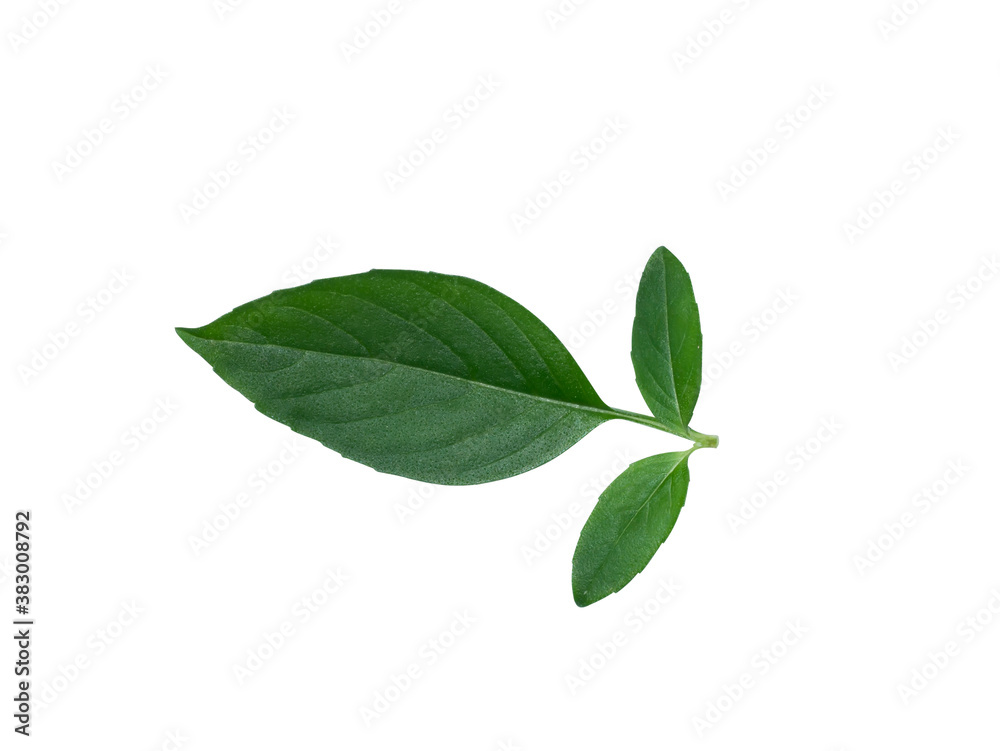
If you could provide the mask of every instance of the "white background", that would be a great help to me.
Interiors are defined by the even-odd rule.
[[[3,747],[140,749],[181,748],[516,749],[696,748],[877,749],[998,748],[999,606],[997,384],[997,280],[968,282],[995,256],[1000,118],[995,1],[910,2],[901,16],[888,1],[585,2],[556,24],[556,2],[402,1],[392,19],[357,55],[343,48],[386,2],[244,2],[224,13],[211,0],[51,2],[12,0],[2,5],[0,301],[4,318],[2,616],[11,629],[14,510],[32,509],[35,714],[32,739],[3,740]],[[722,437],[719,449],[695,454],[687,506],[666,546],[624,591],[584,610],[574,606],[569,580],[573,547],[599,486],[627,461],[687,444],[633,424],[607,424],[546,467],[490,486],[434,488],[368,470],[306,439],[295,459],[281,448],[294,434],[257,412],[175,336],[173,326],[197,326],[283,285],[306,263],[308,279],[390,267],[474,276],[523,302],[567,342],[603,397],[616,407],[643,410],[628,358],[635,272],[659,244],[669,246],[689,268],[701,307],[708,374],[693,427]],[[385,177],[439,126],[445,141],[394,191]],[[525,228],[511,220],[564,169],[573,181]],[[241,170],[193,219],[181,209],[232,159]],[[421,675],[372,722],[362,716],[413,662]],[[900,194],[860,236],[844,228],[897,181]],[[207,548],[192,544],[242,492],[251,501]],[[339,568],[349,580],[303,623],[300,606]],[[923,689],[903,699],[914,674],[952,641],[952,656]],[[430,664],[428,648],[459,613],[476,621]],[[123,461],[81,503],[67,502],[115,450]],[[247,142],[282,110],[292,122],[259,150]],[[774,491],[734,529],[733,516],[759,487]],[[14,649],[6,637],[3,696],[12,697]],[[294,631],[272,655],[263,639],[287,621]],[[807,632],[790,647],[770,651],[791,622]],[[928,338],[919,328],[942,308],[947,320]],[[270,657],[241,683],[250,650]],[[597,647],[620,631],[619,648],[603,662]],[[85,138],[106,117],[111,126],[93,149]],[[666,606],[652,599],[671,579],[678,592]],[[735,192],[720,189],[736,172],[753,172]],[[896,540],[882,536],[907,513],[910,524]],[[554,540],[542,554],[525,558],[546,532]],[[3,735],[11,738],[13,706],[7,699]],[[260,470],[280,474],[258,494]]]

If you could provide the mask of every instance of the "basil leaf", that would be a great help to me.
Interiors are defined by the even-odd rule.
[[[460,485],[490,482],[522,473],[557,457],[602,422],[623,416],[603,403],[567,349],[541,321],[516,302],[484,284],[462,277],[413,271],[374,270],[363,274],[319,280],[293,289],[282,290],[242,306],[201,328],[176,330],[183,340],[209,363],[226,382],[250,399],[262,413],[354,460],[381,471],[431,483]]]
[[[642,571],[671,532],[685,501],[689,481],[688,458],[690,451],[657,455],[633,463],[605,489],[583,529],[573,557],[572,585],[575,603],[584,608],[621,589]]]
[[[683,436],[697,439],[701,435],[688,428],[700,390],[702,375],[702,338],[699,315],[690,278],[680,261],[667,248],[661,247],[652,254],[645,268],[639,284],[632,338],[632,359],[638,386],[646,403],[657,419]]]

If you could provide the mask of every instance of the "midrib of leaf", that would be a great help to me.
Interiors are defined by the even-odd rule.
[[[472,379],[432,370],[413,365],[395,362],[376,357],[366,357],[342,354],[281,344],[264,344],[249,342],[238,342],[195,334],[189,329],[179,329],[189,335],[208,341],[212,341],[231,345],[257,347],[267,347],[347,359],[364,360],[388,365],[392,368],[403,368],[478,386],[511,395],[528,398],[565,408],[602,416],[606,419],[624,419],[637,422],[636,418],[653,420],[644,416],[611,408],[601,408],[529,393]],[[662,427],[657,424],[644,422],[640,424]],[[267,373],[273,371],[253,371]]]
[[[661,351],[667,362],[670,375],[669,382],[670,388],[673,393],[673,402],[678,414],[679,419],[683,422],[683,415],[675,380],[673,359],[671,346],[669,300],[667,293],[667,274],[666,265],[661,256],[658,260],[663,277],[662,287],[664,298],[667,302],[663,309],[665,352]],[[647,332],[647,337],[653,345],[654,349],[659,351],[660,349]],[[654,376],[653,380],[659,385],[658,380]],[[662,387],[659,388],[668,396]]]
[[[668,362],[671,374],[673,371],[672,357],[669,351],[665,354],[661,352],[657,343],[648,332],[643,332],[643,335],[656,351],[660,352]],[[649,370],[652,380],[652,384],[666,399],[669,404],[671,397],[671,393],[668,393],[658,379],[652,373],[650,368]],[[673,404],[676,408],[680,418],[680,407],[675,384],[671,377],[670,382],[673,399]],[[669,332],[667,336],[669,340]]]

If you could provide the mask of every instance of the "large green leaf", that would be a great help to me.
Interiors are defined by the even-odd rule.
[[[698,439],[699,435],[688,428],[699,394],[702,376],[702,337],[698,309],[689,275],[679,260],[663,246],[653,253],[644,270],[637,293],[636,312],[632,337],[632,358],[638,386],[645,401],[657,419],[680,434]]]
[[[653,456],[633,463],[605,489],[583,529],[573,557],[572,585],[575,602],[583,608],[621,589],[642,571],[671,532],[685,501],[689,480],[687,461],[690,451]]]
[[[425,272],[377,270],[361,274],[327,279],[272,294],[242,306],[201,328],[176,330],[186,343],[212,365],[218,375],[253,402],[258,410],[350,458],[384,472],[433,483],[459,485],[489,482],[525,472],[558,456],[604,421],[623,416],[603,403],[566,348],[544,324],[522,306],[488,286],[467,278]]]

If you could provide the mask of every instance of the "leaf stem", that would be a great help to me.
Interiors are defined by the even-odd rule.
[[[683,430],[678,430],[661,422],[653,417],[621,409],[611,408],[618,418],[626,420],[660,430],[667,433],[691,440],[696,444],[691,450],[696,450],[702,448],[716,448],[719,443],[718,436],[702,434],[689,428]]]
[[[696,442],[696,448],[717,448],[719,444],[719,438],[715,435],[708,435],[689,429],[689,437]]]

